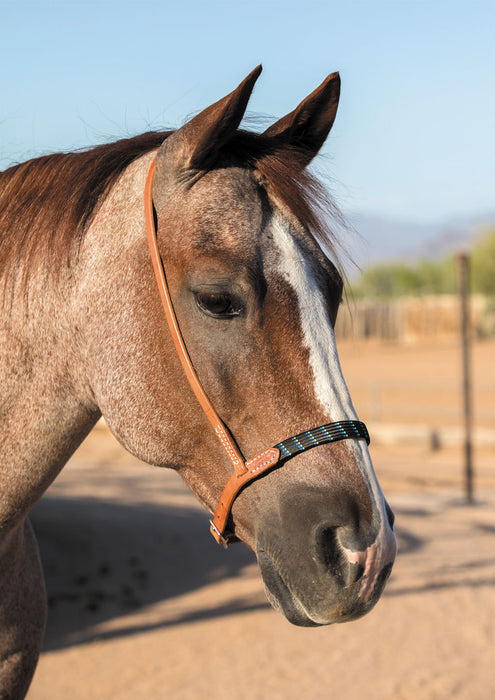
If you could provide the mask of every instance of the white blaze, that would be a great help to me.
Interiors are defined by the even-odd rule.
[[[338,356],[333,328],[330,322],[324,298],[315,278],[311,261],[306,259],[303,252],[284,221],[279,217],[274,217],[273,226],[274,241],[280,252],[279,270],[294,290],[297,296],[305,344],[310,351],[310,363],[314,378],[315,395],[328,415],[328,422],[344,420],[356,420],[357,418],[342,372]]]
[[[281,273],[293,289],[297,297],[305,345],[309,350],[310,365],[314,376],[314,391],[327,416],[328,422],[358,419],[355,411],[342,372],[338,356],[334,332],[329,317],[325,301],[317,282],[311,260],[307,258],[282,217],[274,216],[272,226],[274,242],[280,253],[278,265]],[[366,552],[356,553],[346,550],[349,560],[361,563],[365,571],[360,596],[364,599],[371,595],[376,579],[384,565],[394,560],[396,549],[395,538],[388,523],[383,494],[377,480],[367,446],[363,440],[350,440],[348,444],[349,451],[359,465],[362,474],[373,497],[381,518],[381,527],[375,542]]]

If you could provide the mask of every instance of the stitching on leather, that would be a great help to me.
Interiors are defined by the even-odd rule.
[[[226,435],[221,426],[216,426],[215,431],[224,448],[234,465],[238,465],[242,463],[237,456],[230,443]]]
[[[246,466],[250,474],[254,474],[255,473],[264,467],[271,464],[275,465],[274,459],[275,455],[271,448],[260,454],[259,455],[246,463]],[[261,457],[266,454],[267,455],[267,459],[256,466],[255,468],[251,469],[249,465],[253,463],[253,462]],[[279,456],[277,453],[277,462]]]

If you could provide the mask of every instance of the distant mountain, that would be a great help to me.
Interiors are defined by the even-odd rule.
[[[419,259],[438,259],[453,251],[469,249],[484,228],[495,225],[495,212],[477,216],[454,219],[442,222],[418,223],[359,213],[346,214],[346,219],[349,224],[349,230],[339,230],[337,235],[344,249],[350,257],[361,269],[375,263],[395,261],[412,262]],[[353,273],[349,265],[345,265],[352,277]]]

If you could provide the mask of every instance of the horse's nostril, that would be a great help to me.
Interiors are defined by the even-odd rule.
[[[351,562],[343,546],[340,541],[341,528],[337,527],[328,527],[320,530],[316,539],[316,550],[318,558],[325,568],[342,587],[348,586],[360,580],[364,573],[364,567],[358,562]]]
[[[395,516],[392,510],[387,502],[385,500],[385,505],[388,521],[391,528],[393,529],[394,524],[395,520]]]
[[[347,585],[349,573],[349,563],[346,555],[339,541],[338,532],[338,527],[323,528],[317,535],[316,546],[316,551],[319,559],[324,566],[335,578],[342,586]]]
[[[354,575],[353,582],[355,582],[359,581],[362,577],[364,573],[365,569],[364,568],[361,564],[358,563],[354,565]]]

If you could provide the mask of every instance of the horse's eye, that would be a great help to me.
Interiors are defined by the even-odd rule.
[[[196,293],[196,301],[200,309],[209,315],[219,318],[236,316],[240,314],[240,308],[236,305],[228,294],[223,293],[203,292]]]

